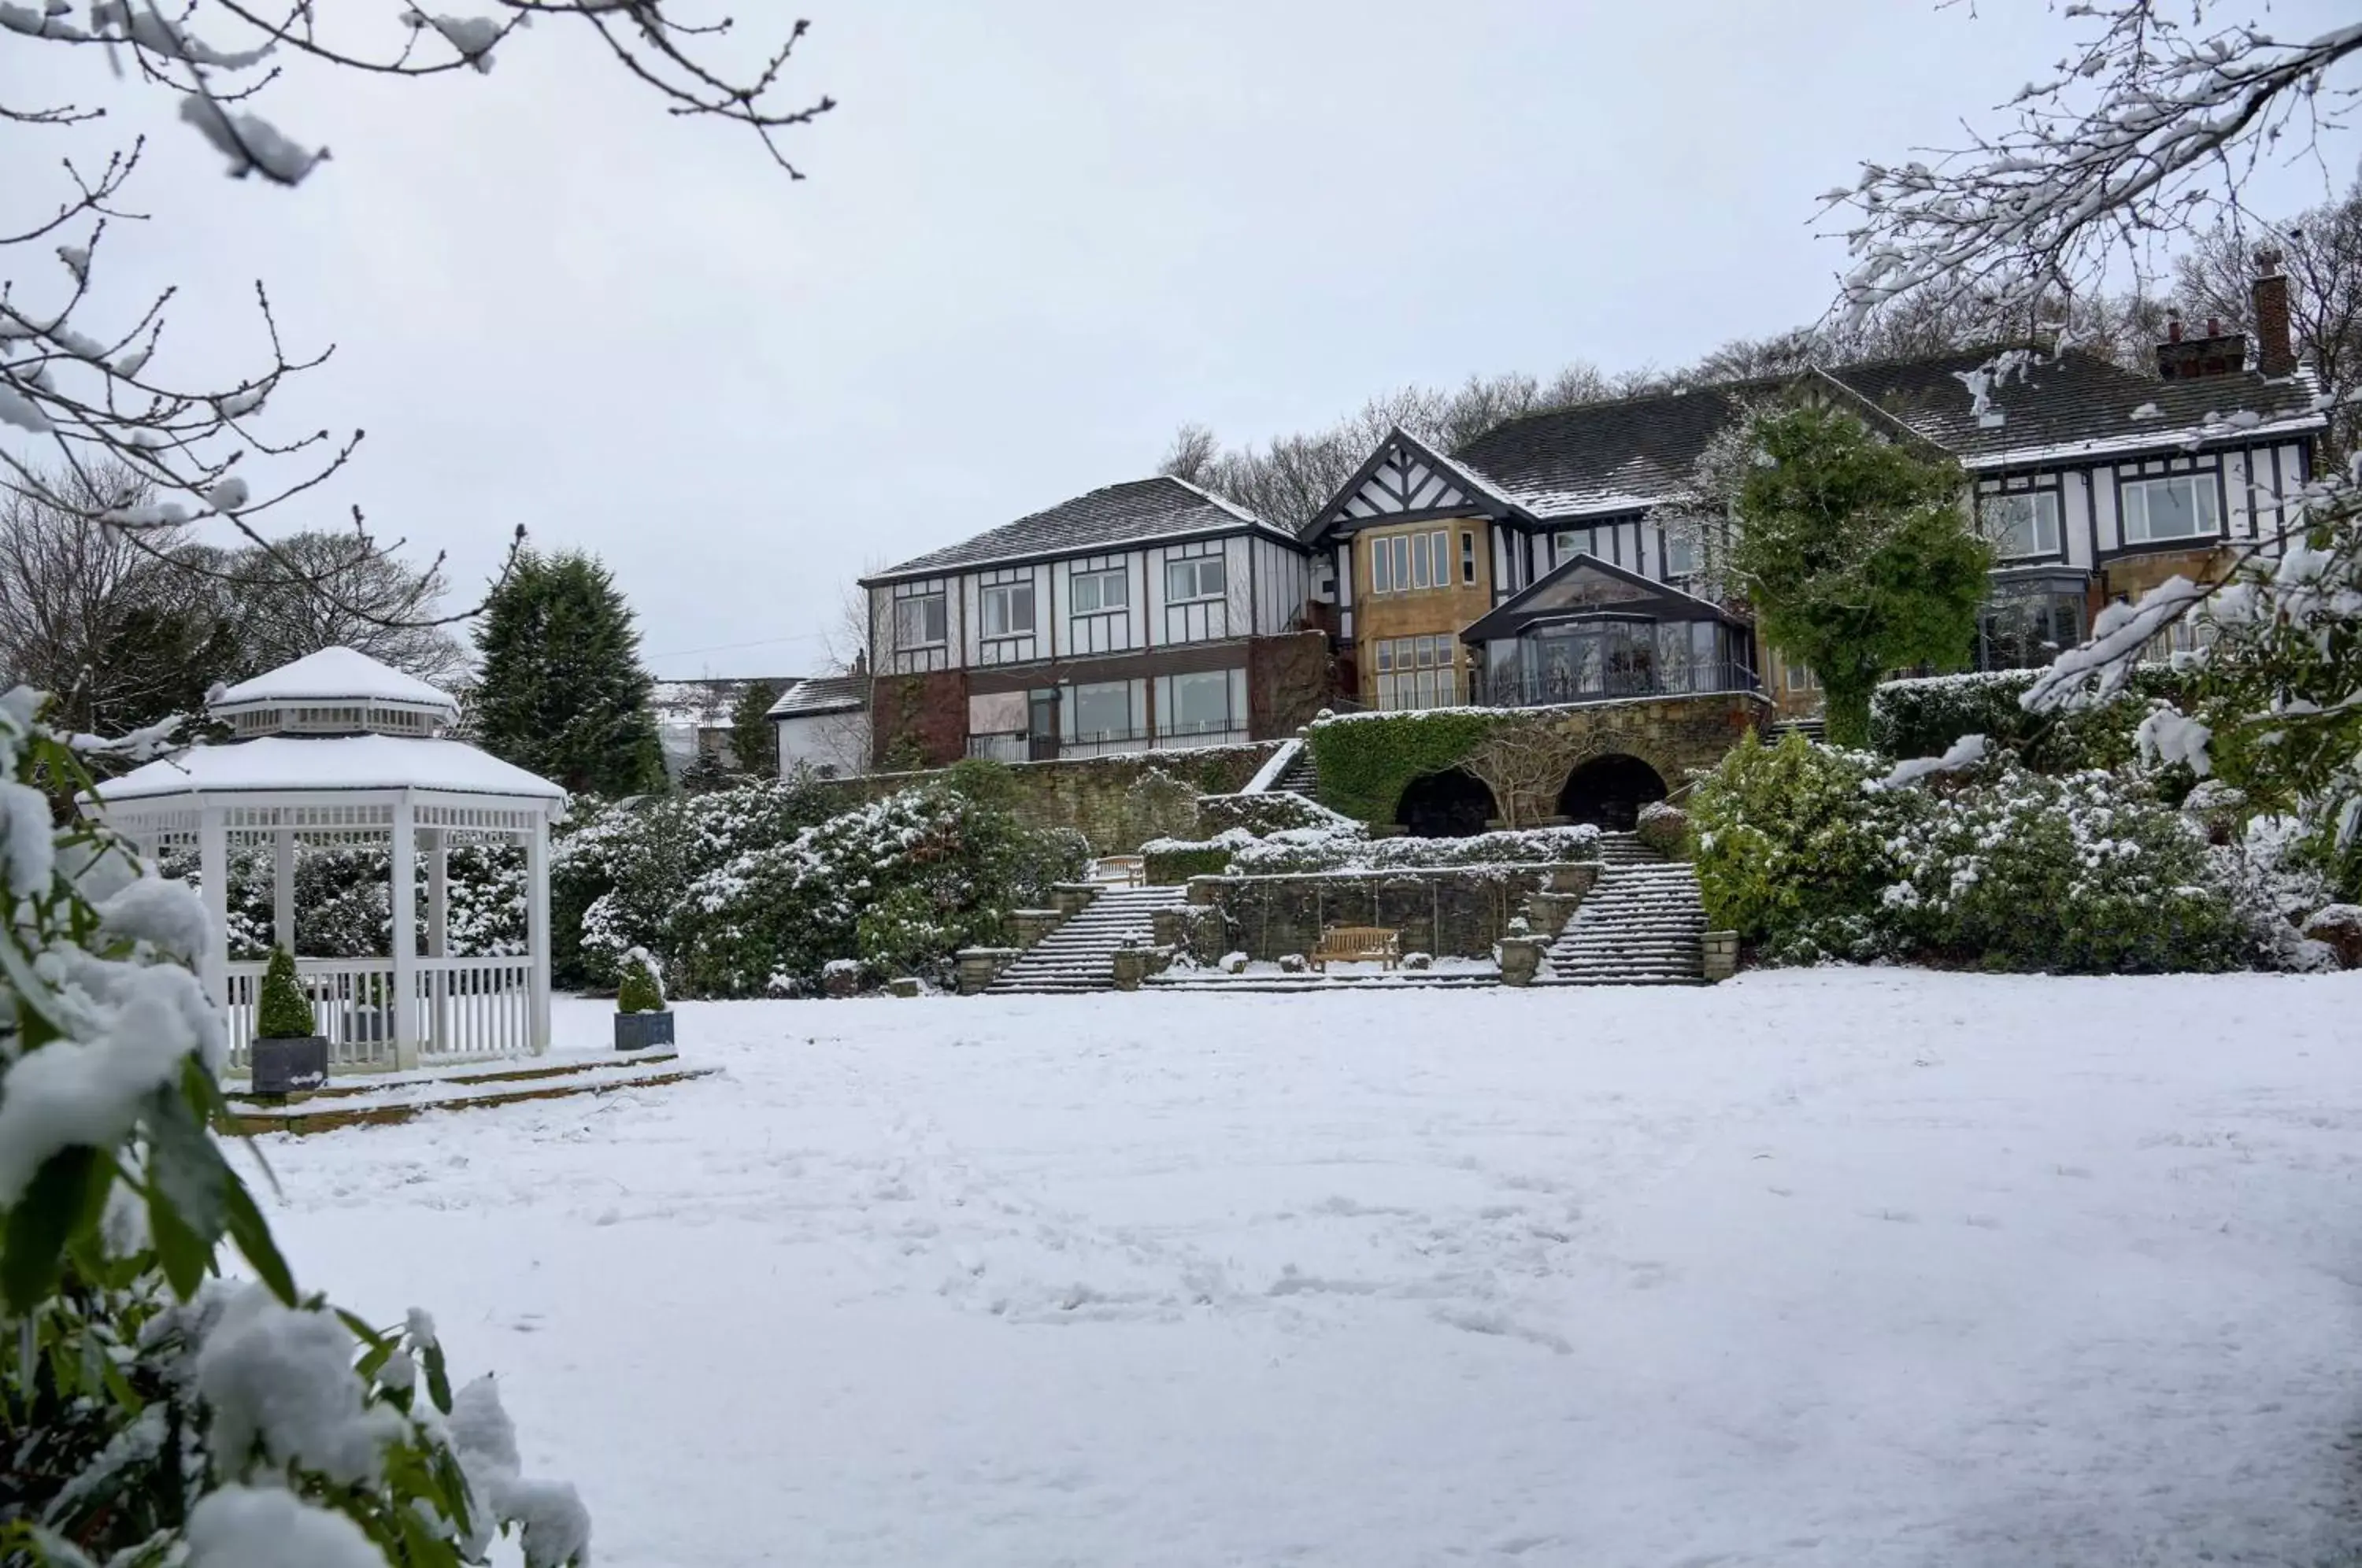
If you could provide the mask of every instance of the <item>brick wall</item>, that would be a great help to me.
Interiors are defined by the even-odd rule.
[[[1259,737],[1281,739],[1291,735],[1333,700],[1334,666],[1327,635],[1316,630],[1286,636],[1258,638],[1250,643],[1248,670],[1250,733]]]
[[[922,674],[880,675],[873,680],[871,718],[873,766],[882,768],[909,766],[912,761],[928,767],[944,766],[966,756],[967,732],[967,676],[963,670],[946,670]]]

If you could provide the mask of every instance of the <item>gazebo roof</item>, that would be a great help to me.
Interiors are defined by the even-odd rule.
[[[330,646],[226,689],[212,703],[217,711],[264,703],[375,701],[430,707],[455,717],[458,706],[448,692],[348,647]]]
[[[269,735],[241,742],[192,746],[95,786],[96,797],[110,803],[205,793],[284,793],[293,791],[359,791],[411,790],[563,801],[562,787],[460,742],[444,739],[373,734],[329,736]]]

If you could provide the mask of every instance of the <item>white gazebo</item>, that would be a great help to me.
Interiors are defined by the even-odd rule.
[[[548,850],[550,824],[564,812],[560,787],[442,734],[458,712],[447,692],[351,649],[332,646],[226,690],[211,705],[233,734],[226,743],[194,745],[96,786],[107,820],[149,855],[193,845],[215,937],[200,967],[210,995],[227,1010],[233,1067],[244,1067],[265,963],[229,961],[227,920],[231,849],[269,845],[274,857],[274,940],[295,952],[295,870],[298,843],[390,845],[391,956],[295,959],[336,1069],[392,1069],[536,1055],[548,1049],[550,991]],[[465,837],[523,843],[526,851],[527,952],[519,957],[449,955],[447,849]],[[422,854],[425,868],[426,953],[416,952],[417,869]]]

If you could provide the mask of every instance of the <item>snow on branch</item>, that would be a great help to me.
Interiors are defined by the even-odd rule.
[[[1848,212],[1844,232],[1853,261],[1843,281],[1842,306],[1853,321],[1904,293],[1983,294],[2033,313],[2047,294],[2094,279],[2111,248],[2137,252],[2159,232],[2195,226],[2238,204],[2238,184],[2257,159],[2298,137],[2307,142],[2350,113],[2356,89],[2341,76],[2362,52],[2362,21],[2343,24],[2307,39],[2285,42],[2252,22],[2213,23],[2209,0],[2191,0],[2169,9],[2148,0],[2099,0],[2065,8],[2092,29],[2079,45],[2002,107],[2010,124],[1992,135],[1970,130],[1969,145],[1898,163],[1867,162],[1855,184],[1827,193],[1825,210]]]
[[[2137,602],[2111,603],[2094,619],[2089,642],[2063,652],[2039,674],[2020,701],[2029,712],[2055,712],[2096,705],[2122,692],[2142,651],[2155,637],[2205,602],[2213,590],[2176,574],[2146,593]]]

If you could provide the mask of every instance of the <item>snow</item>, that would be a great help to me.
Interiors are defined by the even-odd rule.
[[[237,709],[264,702],[372,701],[433,707],[456,715],[455,701],[443,690],[351,648],[331,646],[226,689],[212,703],[218,708]]]
[[[1899,763],[1882,778],[1869,782],[1865,788],[1874,790],[1904,787],[1930,775],[1959,771],[1975,766],[1983,760],[1989,750],[1987,737],[1981,734],[1969,734],[1957,738],[1938,757],[1908,759]]]
[[[284,1491],[232,1485],[210,1493],[190,1512],[187,1529],[189,1552],[184,1568],[384,1568],[385,1559],[358,1525],[347,1517],[315,1507]]]
[[[521,1544],[527,1568],[558,1568],[579,1558],[586,1562],[590,1540],[590,1519],[574,1486],[524,1477],[514,1429],[502,1406],[495,1379],[486,1375],[463,1387],[454,1398],[447,1425],[472,1493],[488,1502],[493,1514],[520,1524]]]
[[[2362,1396],[2351,1237],[2362,1120],[2350,1043],[2362,975],[2075,980],[1840,969],[1751,974],[1716,988],[679,1004],[685,1054],[726,1066],[723,1078],[263,1143],[281,1184],[273,1225],[304,1275],[377,1322],[432,1302],[457,1369],[498,1372],[527,1472],[572,1477],[597,1521],[601,1568],[859,1565],[1620,1563],[2006,1566],[2330,1561],[2350,1525],[2352,1419]],[[560,1000],[559,1039],[584,1044],[608,1028],[607,1004]]]
[[[204,1339],[195,1362],[195,1384],[213,1415],[208,1441],[218,1471],[237,1475],[257,1449],[274,1465],[299,1465],[339,1485],[376,1484],[383,1475],[385,1447],[405,1438],[408,1424],[393,1407],[365,1402],[365,1385],[350,1372],[358,1346],[349,1330],[330,1311],[284,1308],[259,1283],[236,1286]]]
[[[1263,794],[1272,790],[1280,777],[1296,759],[1306,743],[1299,737],[1290,737],[1273,753],[1239,793],[1246,795]]]
[[[203,792],[417,789],[563,801],[563,788],[458,741],[379,734],[337,736],[264,736],[234,744],[189,747],[94,786],[101,801],[120,802]]]
[[[193,94],[183,96],[180,107],[181,119],[191,125],[229,160],[231,176],[240,178],[257,170],[274,182],[290,186],[299,183],[327,155],[326,149],[306,149],[256,115],[230,115],[210,98]],[[234,418],[259,406],[261,399],[259,392],[248,403],[242,397],[216,400],[215,408],[225,418]]]

